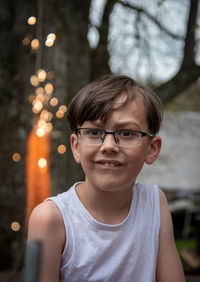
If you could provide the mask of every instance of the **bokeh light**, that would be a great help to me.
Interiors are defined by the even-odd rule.
[[[47,110],[44,109],[44,111],[43,109],[40,115],[40,118],[46,120],[46,121],[50,121],[53,117],[53,114],[52,113],[47,111]]]
[[[65,105],[61,105],[59,108],[59,112],[60,111],[64,113],[67,111],[67,107]]]
[[[36,135],[39,137],[43,137],[45,134],[45,129],[41,127],[39,127],[36,131]]]
[[[20,230],[20,226],[19,222],[15,221],[11,223],[11,229],[16,232]]]
[[[64,117],[64,113],[63,112],[58,110],[56,113],[56,117],[59,118],[59,119]]]
[[[66,146],[62,144],[58,146],[57,149],[58,153],[60,154],[64,154],[66,151]]]
[[[48,94],[52,94],[53,92],[53,85],[51,83],[47,83],[45,86],[45,92]]]
[[[28,46],[30,43],[30,39],[27,35],[24,39],[23,37],[22,43],[24,46]]]
[[[45,45],[48,47],[52,47],[54,44],[56,37],[57,36],[53,33],[50,33],[47,37],[46,42],[45,40]]]
[[[37,94],[36,100],[41,102],[42,103],[43,103],[45,98],[44,99],[44,95],[40,94],[38,96]]]
[[[46,75],[47,75],[45,70],[43,69],[39,69],[37,73],[38,78],[39,82],[44,82],[46,79]]]
[[[47,39],[51,39],[51,40],[55,41],[56,37],[57,36],[53,33],[50,33],[47,37]]]
[[[39,87],[35,89],[37,90],[35,91],[37,95],[44,94],[44,88],[43,87]]]
[[[29,17],[27,22],[28,22],[29,25],[34,25],[36,22],[36,17],[32,16],[30,17]]]
[[[38,39],[33,39],[31,42],[31,47],[33,50],[37,50],[39,48],[40,44]]]
[[[30,78],[30,82],[32,86],[37,87],[39,84],[38,77],[36,75],[32,75]]]
[[[55,106],[58,104],[58,99],[55,97],[50,100],[50,105],[54,107]]]
[[[36,101],[38,100],[34,101],[33,105],[33,109],[32,109],[34,113],[38,113],[42,110],[43,106],[43,103],[40,101]]]
[[[52,123],[48,122],[45,129],[47,133],[49,133],[53,130],[53,126]]]
[[[39,119],[38,122],[38,127],[40,127],[45,128],[47,123],[44,119]]]
[[[44,158],[40,158],[38,161],[38,166],[41,168],[45,168],[47,165],[47,160]]]
[[[45,41],[45,45],[48,47],[52,47],[54,45],[54,41],[52,39],[48,39]]]
[[[19,162],[21,159],[21,155],[19,153],[15,152],[12,156],[12,160],[15,162]]]

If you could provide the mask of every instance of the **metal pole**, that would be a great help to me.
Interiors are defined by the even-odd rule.
[[[37,241],[27,241],[26,254],[25,274],[25,282],[39,282],[40,267],[41,261],[41,242]]]

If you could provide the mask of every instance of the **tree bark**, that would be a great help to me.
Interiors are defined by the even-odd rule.
[[[200,67],[195,62],[195,47],[196,43],[195,38],[195,33],[197,25],[197,16],[199,1],[197,0],[190,0],[190,7],[188,15],[188,20],[185,40],[182,63],[179,70],[177,74],[168,81],[159,87],[155,89],[158,94],[164,103],[166,103],[171,100],[178,95],[184,90],[188,88],[193,82],[195,82],[200,75]]]
[[[155,91],[159,96],[163,102],[164,103],[166,103],[170,101],[177,96],[184,90],[186,89],[196,81],[200,75],[200,67],[196,66],[188,66],[183,68],[182,68],[173,78],[159,87],[154,89],[156,90]]]
[[[90,0],[84,1],[77,1],[70,0],[66,1],[60,0],[55,2],[56,20],[57,18],[56,28],[57,40],[55,48],[55,71],[56,75],[55,84],[55,96],[59,98],[60,104],[64,104],[68,105],[72,98],[80,88],[90,82],[90,75],[91,71],[90,60],[90,49],[87,37],[89,16]],[[68,125],[66,118],[59,120],[55,120],[54,125],[54,129],[58,132],[60,132],[60,138],[52,138],[51,172],[52,186],[52,193],[57,193],[66,190],[76,181],[83,179],[83,175],[81,167],[74,162],[70,147],[69,140],[71,132]],[[56,149],[60,143],[67,144],[67,151],[65,156],[58,156]]]
[[[22,40],[29,33],[26,21],[29,15],[36,12],[36,6],[34,2],[20,1],[1,1],[0,8],[0,35],[1,39],[0,68],[0,130],[1,134],[0,149],[1,160],[0,165],[0,210],[1,214],[0,235],[0,247],[1,251],[0,262],[0,268],[4,269],[12,266],[13,262],[13,254],[15,248],[19,248],[23,232],[25,205],[25,172],[26,138],[31,127],[31,107],[28,101],[28,97],[32,90],[29,83],[29,74],[34,72],[34,63],[35,55],[30,53],[29,48],[22,45]],[[21,223],[21,228],[19,232],[14,232],[11,228],[12,221],[17,221]],[[21,160],[17,162],[12,161],[12,155],[16,152],[21,155]]]

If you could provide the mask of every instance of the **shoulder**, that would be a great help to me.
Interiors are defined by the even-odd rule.
[[[47,282],[52,282],[59,281],[59,272],[62,254],[65,246],[66,239],[66,235],[64,224],[59,210],[53,201],[47,200],[34,208],[29,220],[28,235],[28,241],[39,241],[42,247],[41,266],[41,272],[40,270],[41,277],[41,281]]]
[[[159,188],[157,189],[159,189],[159,193],[160,203],[168,206],[167,199],[164,192]]]
[[[164,192],[160,189],[159,190],[160,207],[161,225],[161,232],[164,228],[166,232],[164,232],[162,233],[166,236],[168,235],[171,239],[173,236],[172,237],[173,231],[173,226],[172,222],[171,215],[169,208],[167,199]]]
[[[45,223],[49,225],[50,224],[58,224],[56,223],[62,220],[62,217],[58,208],[54,202],[50,200],[48,200],[44,202],[35,207],[32,212],[29,220],[29,224],[33,222],[36,223]]]
[[[164,193],[160,188],[159,190],[160,208],[161,225],[160,228],[160,240],[167,240],[172,241],[174,240],[173,229],[173,225],[171,215],[169,208],[167,199]]]
[[[45,237],[46,240],[53,238],[60,238],[61,240],[65,240],[65,229],[63,221],[62,216],[58,208],[54,202],[50,200],[48,200],[44,202],[35,207],[31,215],[29,220],[28,233],[28,239],[34,240],[39,240],[43,241]]]
[[[185,280],[183,271],[180,259],[176,248],[173,231],[173,225],[170,212],[168,205],[167,199],[163,191],[159,188],[160,208],[161,223],[160,230],[159,241],[159,245],[157,265],[157,281],[167,282],[169,281],[180,282],[184,282]]]
[[[135,195],[137,198],[143,200],[141,201],[146,201],[153,209],[156,208],[156,210],[159,209],[159,197],[160,199],[164,197],[164,195],[161,195],[162,191],[161,192],[157,185],[153,184],[149,184],[137,183],[134,187],[135,191]]]

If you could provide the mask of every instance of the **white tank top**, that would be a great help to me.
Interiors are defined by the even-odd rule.
[[[115,225],[102,224],[94,219],[89,213],[77,196],[75,188],[75,183],[68,191],[51,198],[58,207],[62,215],[66,231],[66,235],[67,241],[62,256],[60,272],[60,282],[91,282],[151,282],[156,281],[156,267],[159,241],[160,219],[160,211],[158,187],[154,185],[135,184],[133,191],[133,195],[130,210],[128,215],[122,223]]]

